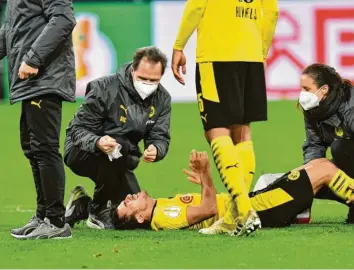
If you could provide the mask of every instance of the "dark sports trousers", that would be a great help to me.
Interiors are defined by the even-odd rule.
[[[53,95],[45,95],[34,99],[23,101],[20,124],[20,133],[21,145],[25,155],[29,159],[34,179],[37,196],[37,207],[36,216],[42,219],[46,217],[55,225],[60,227],[64,225],[64,218],[65,210],[64,201],[65,179],[64,165],[59,149],[59,144],[62,114],[62,102],[59,96]]]
[[[115,138],[118,143],[122,146],[121,153],[124,155],[118,159],[110,161],[107,155],[103,153],[93,154],[81,150],[75,146],[73,146],[64,158],[65,164],[77,175],[90,178],[95,184],[95,189],[91,208],[99,209],[104,208],[109,200],[114,204],[119,203],[125,199],[128,194],[134,194],[141,191],[135,175],[132,170],[138,165],[136,164],[132,166],[129,158],[128,151],[129,143],[126,142],[126,139],[119,138]]]
[[[333,142],[330,147],[332,156],[332,161],[337,167],[343,171],[352,178],[354,178],[354,140],[340,139]],[[333,193],[328,187],[324,187],[317,193],[315,197],[319,199],[326,199],[335,200],[341,203],[345,204],[345,201],[340,199],[335,195]]]

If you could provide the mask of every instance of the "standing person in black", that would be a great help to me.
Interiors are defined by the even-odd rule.
[[[167,64],[167,57],[157,48],[152,46],[138,49],[135,53],[132,62],[124,65],[119,73],[108,75],[88,83],[84,102],[80,107],[67,128],[67,133],[64,150],[64,163],[77,175],[90,178],[96,184],[92,201],[82,186],[78,186],[74,189],[67,205],[66,218],[67,222],[72,225],[82,220],[87,220],[87,224],[90,228],[103,229],[112,229],[113,225],[110,216],[110,204],[120,203],[129,194],[135,194],[141,190],[133,171],[138,165],[142,156],[145,162],[158,162],[166,156],[169,148],[170,138],[170,128],[171,96],[160,83]],[[144,141],[144,151],[142,154],[138,145],[140,141]]]
[[[13,237],[24,239],[38,239],[67,238],[71,237],[71,230],[69,225],[65,223],[64,216],[65,212],[64,201],[65,175],[62,157],[59,151],[59,142],[62,113],[62,101],[75,102],[75,61],[71,34],[76,24],[71,0],[11,0],[7,2],[5,17],[6,19],[0,33],[0,59],[7,56],[9,71],[10,99],[11,104],[22,101],[22,108],[20,126],[21,145],[25,155],[29,159],[32,169],[37,195],[37,209],[36,214],[24,227],[10,231]]]

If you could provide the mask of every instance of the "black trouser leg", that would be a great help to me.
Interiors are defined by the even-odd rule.
[[[129,194],[140,192],[140,188],[137,180],[133,172],[129,170],[129,166],[128,145],[123,138],[115,138],[118,143],[122,145],[122,149],[121,152],[123,156],[111,162],[106,154],[100,153],[96,155],[83,151],[74,146],[69,151],[65,159],[66,165],[76,174],[84,177],[88,177],[95,182],[95,188],[92,205],[91,209],[105,207],[105,206],[109,200],[114,204],[119,203]]]
[[[117,204],[124,200],[128,194],[134,194],[140,191],[139,185],[134,173],[126,169],[126,165],[123,159],[120,163],[119,160],[110,162],[105,160],[99,164],[99,172],[95,182],[96,183],[95,190],[93,198],[93,204],[99,205],[101,206],[106,204],[110,200],[113,204]]]
[[[27,125],[26,114],[24,108],[24,104],[22,104],[22,108],[20,124],[20,134],[21,146],[23,151],[25,155],[29,160],[32,170],[37,196],[37,205],[36,216],[41,219],[45,219],[46,211],[44,195],[42,188],[40,174],[39,170],[38,165],[33,155],[31,155],[30,142],[30,131]]]
[[[340,169],[346,173],[346,174],[352,178],[354,178],[354,141],[352,140],[348,140],[340,139],[342,140],[337,140],[332,143],[331,147],[331,151],[333,159],[334,164]]]
[[[349,176],[353,178],[354,176],[354,141],[341,139],[334,141],[331,145],[331,151],[333,160],[332,161],[337,167],[343,171]],[[324,187],[314,196],[319,199],[323,199],[334,200],[344,204],[346,204],[345,200],[338,198],[328,187]]]
[[[126,196],[129,194],[135,194],[141,191],[141,190],[136,177],[132,170],[126,170],[124,174],[121,179],[120,184],[121,184],[120,191],[117,197],[117,203],[119,203],[125,200]]]
[[[64,201],[65,175],[62,157],[59,151],[59,145],[62,111],[62,103],[59,97],[54,96],[43,96],[35,99],[29,100],[23,102],[23,108],[26,118],[27,125],[30,132],[30,154],[35,161],[39,172],[41,189],[44,195],[46,210],[45,216],[55,225],[60,227],[64,225],[64,216],[65,212]]]

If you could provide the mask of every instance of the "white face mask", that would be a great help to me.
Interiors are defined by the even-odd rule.
[[[319,106],[320,102],[320,99],[319,99],[316,94],[320,89],[317,90],[316,93],[311,93],[307,91],[303,90],[301,92],[299,98],[299,102],[300,104],[303,108],[306,111]]]
[[[133,81],[134,87],[140,96],[143,100],[150,96],[158,87],[158,83],[148,83],[144,81],[136,80],[133,74]]]

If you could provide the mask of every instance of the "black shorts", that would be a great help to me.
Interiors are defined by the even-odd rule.
[[[311,183],[306,171],[302,170],[297,172],[290,172],[285,174],[267,187],[261,190],[249,194],[252,206],[259,216],[262,223],[262,227],[283,227],[291,225],[298,214],[311,207],[313,201],[314,195]]]
[[[264,69],[263,63],[253,62],[205,62],[196,64],[196,85],[200,114],[205,130],[222,127],[229,127],[235,124],[242,125],[257,121],[267,121],[267,106],[266,87]]]

